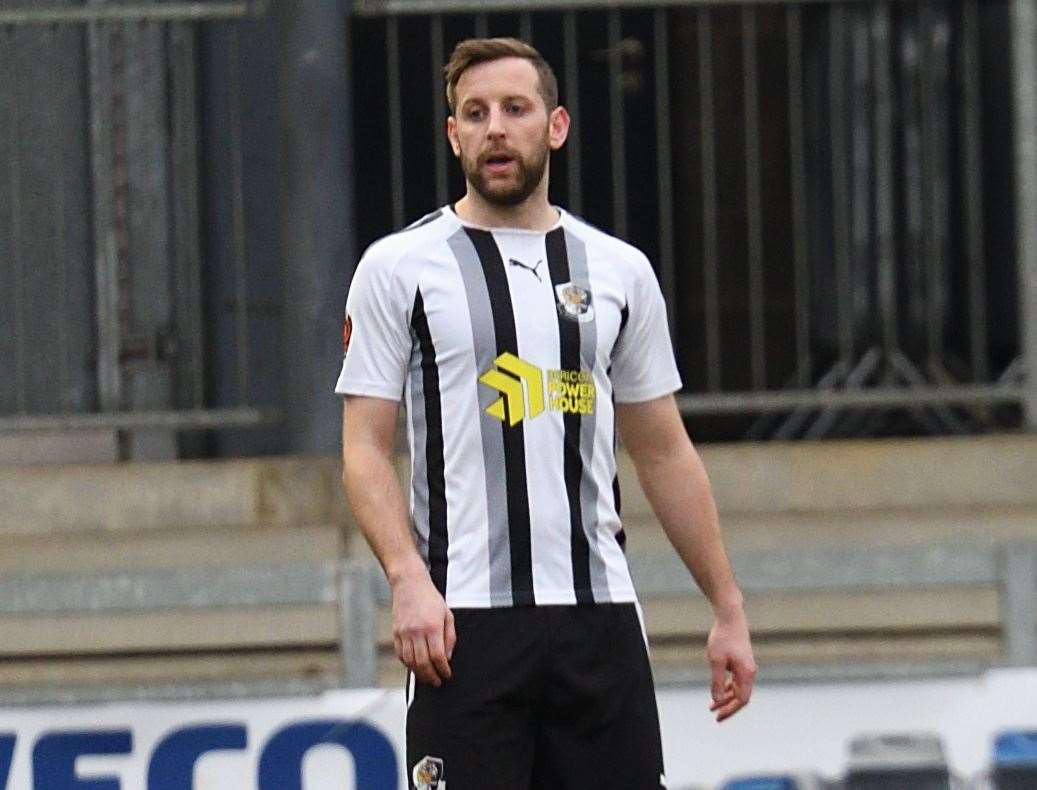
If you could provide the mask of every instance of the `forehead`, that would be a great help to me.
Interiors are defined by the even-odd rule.
[[[456,86],[456,98],[458,107],[469,99],[491,100],[495,98],[525,96],[534,99],[539,98],[539,76],[531,61],[518,57],[507,57],[476,64],[463,71]]]

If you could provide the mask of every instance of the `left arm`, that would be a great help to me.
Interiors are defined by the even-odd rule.
[[[649,401],[616,404],[617,425],[624,445],[633,461],[644,492],[671,543],[712,605],[715,618],[707,643],[707,655],[711,669],[712,710],[721,722],[748,704],[757,669],[753,657],[743,599],[723,544],[711,485],[700,457],[689,439],[672,394]]]

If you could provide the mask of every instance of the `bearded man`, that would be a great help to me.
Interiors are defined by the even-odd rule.
[[[414,790],[657,789],[665,785],[658,716],[641,614],[625,558],[615,451],[618,432],[666,534],[712,605],[716,617],[706,648],[712,671],[712,710],[721,722],[748,703],[756,671],[742,598],[723,545],[708,477],[681,421],[673,395],[681,387],[667,328],[664,302],[650,263],[639,250],[592,227],[548,201],[550,153],[564,146],[570,123],[549,64],[526,42],[498,38],[461,41],[446,68],[449,141],[466,177],[466,195],[368,248],[357,268],[347,300],[349,339],[336,391],[345,396],[343,430],[344,484],[358,524],[382,564],[392,590],[393,637],[397,656],[407,668],[407,766]],[[398,485],[392,461],[399,403],[406,404],[411,468],[409,508]]]

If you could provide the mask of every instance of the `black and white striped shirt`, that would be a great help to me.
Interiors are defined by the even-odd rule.
[[[452,608],[636,601],[624,555],[616,476],[614,403],[650,400],[680,389],[659,286],[644,254],[561,210],[558,223],[548,231],[475,227],[464,223],[446,206],[403,231],[379,240],[366,251],[356,269],[346,304],[349,343],[335,392],[403,400],[407,408],[411,466],[411,514],[416,540],[434,582]]]

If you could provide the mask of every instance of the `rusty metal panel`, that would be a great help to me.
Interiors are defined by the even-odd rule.
[[[6,373],[0,379],[0,413],[28,414],[87,411],[96,404],[91,283],[88,130],[85,96],[86,69],[82,30],[59,28],[6,28],[0,28],[0,107],[0,268],[0,353]]]

